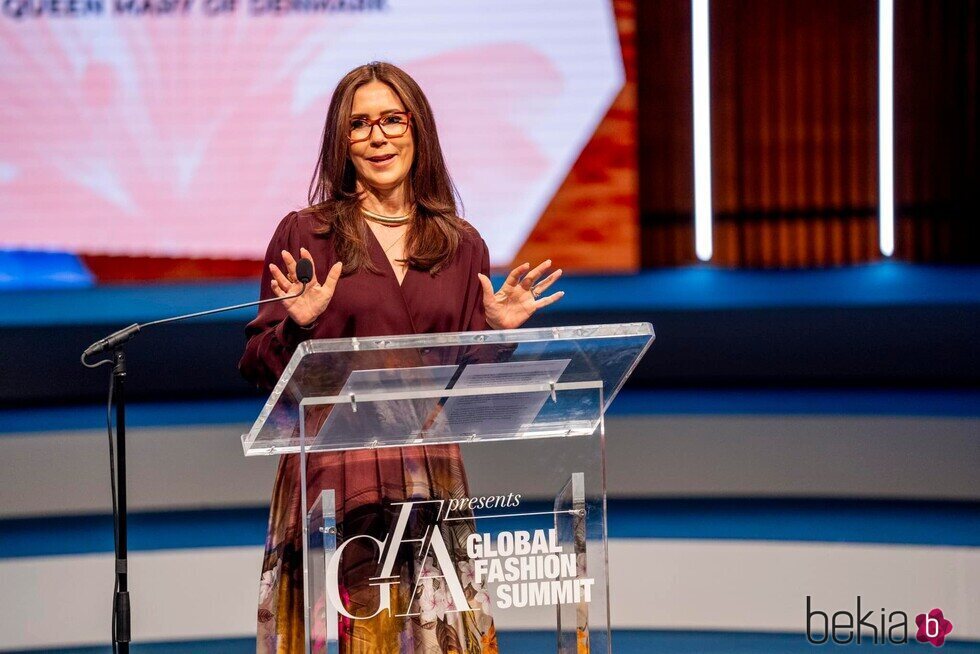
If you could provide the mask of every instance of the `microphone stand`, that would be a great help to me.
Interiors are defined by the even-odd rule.
[[[131,617],[128,587],[128,564],[126,470],[125,407],[125,389],[126,367],[124,350],[120,344],[113,352],[113,366],[110,390],[110,402],[115,399],[116,415],[116,428],[118,463],[115,480],[117,509],[115,517],[115,588],[113,602],[113,651],[123,654],[129,654]]]
[[[296,294],[192,313],[153,321],[142,324],[135,323],[112,334],[94,343],[83,352],[81,361],[84,366],[92,368],[109,363],[113,365],[109,389],[109,405],[115,402],[116,416],[116,449],[118,453],[118,465],[114,464],[111,421],[109,425],[111,478],[113,498],[115,566],[114,571],[115,577],[112,616],[112,651],[119,654],[129,654],[131,638],[131,608],[128,587],[128,563],[126,469],[125,380],[127,375],[124,345],[145,327],[158,325],[275,302],[283,301],[301,296],[312,278],[312,267],[297,265],[297,275],[303,287]],[[111,350],[111,358],[92,363],[87,362],[88,356]]]

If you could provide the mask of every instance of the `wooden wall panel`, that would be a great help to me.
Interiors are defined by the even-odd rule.
[[[896,0],[895,119],[896,256],[910,261],[980,264],[980,200],[980,162],[978,158],[978,67],[977,34],[980,23],[980,2],[973,0],[938,2],[934,0]]]
[[[715,265],[761,268],[804,268],[866,263],[882,259],[878,245],[878,57],[876,0],[710,0],[712,134]],[[980,211],[980,169],[978,165],[977,40],[979,0],[895,0],[895,170],[897,259],[945,263],[980,263],[977,222]],[[690,0],[660,0],[641,4],[638,13],[640,176],[641,225],[644,266],[672,266],[693,263],[693,167]]]
[[[877,16],[874,3],[842,0],[714,0],[711,4],[712,124],[716,264],[741,267],[792,268],[858,263],[877,259]]]
[[[637,9],[639,115],[638,119],[641,223],[641,250],[643,265],[647,267],[671,266],[694,262],[693,231],[693,135],[691,69],[691,0],[658,0],[640,2]]]

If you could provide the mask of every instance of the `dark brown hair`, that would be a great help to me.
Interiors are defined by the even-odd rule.
[[[359,210],[359,197],[356,187],[356,171],[350,158],[349,127],[354,94],[358,88],[372,81],[382,82],[391,88],[412,115],[411,132],[414,139],[414,159],[409,173],[410,195],[416,204],[415,215],[406,242],[406,256],[410,266],[435,273],[449,261],[458,247],[461,230],[467,229],[467,223],[459,218],[459,197],[444,161],[431,108],[421,88],[406,72],[387,62],[372,62],[353,69],[342,78],[333,93],[324,125],[322,143],[309,191],[309,204],[318,208],[319,223],[317,233],[333,233],[336,251],[347,273],[356,271],[362,266],[374,272],[379,272],[371,262],[367,252],[368,228]]]

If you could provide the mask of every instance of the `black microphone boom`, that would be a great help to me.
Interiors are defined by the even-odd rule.
[[[304,293],[308,284],[313,279],[313,266],[311,261],[307,259],[300,259],[296,266],[296,274],[299,282],[303,284],[301,290],[296,294],[245,303],[166,318],[141,324],[136,323],[115,332],[91,345],[83,352],[82,359],[83,364],[87,365],[86,360],[89,356],[118,348],[146,327],[175,322],[208,315],[236,310],[299,297]]]
[[[116,349],[133,337],[141,328],[141,324],[135,323],[125,328],[119,330],[89,346],[84,352],[82,356],[83,364],[88,356],[110,350]]]

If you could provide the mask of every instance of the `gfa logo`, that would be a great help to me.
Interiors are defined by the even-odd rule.
[[[395,573],[395,567],[403,544],[418,544],[419,555],[415,569],[422,571],[424,562],[432,555],[441,574],[419,574],[411,597],[418,597],[421,585],[428,579],[443,579],[455,608],[449,610],[456,612],[474,611],[479,609],[470,608],[454,562],[438,527],[443,514],[444,500],[428,500],[423,501],[395,503],[400,508],[394,527],[384,540],[379,540],[369,535],[356,535],[345,540],[330,559],[326,571],[326,590],[329,600],[337,609],[338,613],[350,619],[365,619],[375,617],[383,611],[391,612],[391,596],[390,587],[399,584],[399,578]],[[370,540],[377,548],[380,567],[379,575],[370,579],[370,585],[378,587],[378,609],[370,615],[351,615],[341,600],[339,588],[339,569],[345,548],[352,543],[362,539]],[[411,524],[417,524],[422,513],[421,508],[429,505],[437,505],[437,519],[424,525],[421,534],[414,538],[408,533]],[[395,617],[408,617],[420,614],[407,612]]]

